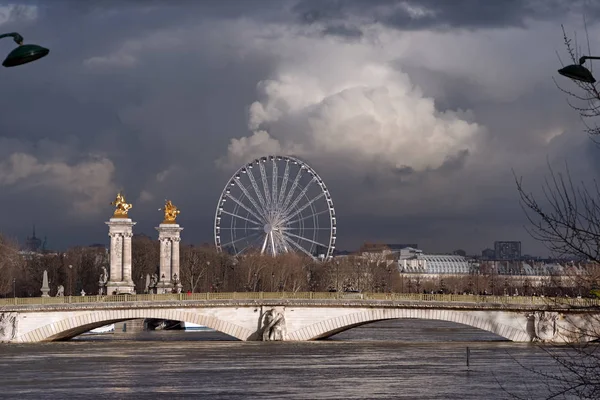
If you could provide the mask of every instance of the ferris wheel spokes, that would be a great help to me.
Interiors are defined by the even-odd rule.
[[[278,198],[277,203],[279,208],[281,208],[281,205],[283,201],[289,177],[289,160],[286,161],[286,162],[282,184]]]
[[[227,194],[227,197],[234,201],[237,204],[245,210],[250,214],[256,218],[256,219],[260,220],[262,219],[241,201],[235,197],[230,194]],[[261,223],[257,224],[260,225],[260,224]]]
[[[311,206],[318,200],[326,194],[322,192],[301,207],[297,209],[294,213],[290,214],[284,219],[280,222],[283,224],[287,223],[289,220],[299,214],[307,208]]]
[[[294,233],[287,232],[286,235],[302,240],[309,242],[318,246],[325,247],[325,248],[329,246],[318,242],[301,236],[293,234]]]
[[[291,225],[295,223],[300,223],[298,222],[304,221],[308,219],[313,218],[317,216],[325,213],[329,213],[329,210],[326,209],[315,213],[314,215],[309,215],[292,221],[288,221],[284,224],[287,225]],[[331,229],[329,228],[321,228],[324,229]]]
[[[265,196],[266,206],[266,211],[270,210],[271,206],[271,197],[269,193],[267,177],[264,165],[264,162],[261,160],[259,163],[259,169],[264,192]],[[266,213],[270,214],[269,212]]]
[[[294,247],[302,252],[312,258],[313,256],[312,254],[293,240],[285,238],[284,240],[289,244],[290,244]]]
[[[247,174],[252,186],[259,201],[262,206],[262,210],[266,211],[267,209],[265,201],[261,193],[252,171],[253,168],[247,168]],[[265,217],[267,217],[266,213],[265,212]]]
[[[234,254],[239,255],[253,248],[259,253],[275,255],[291,251],[299,251],[311,257],[331,257],[335,243],[335,214],[329,193],[322,180],[312,168],[295,158],[284,156],[269,156],[257,159],[241,167],[233,176],[221,194],[215,217],[215,243],[218,249],[226,247]],[[254,175],[254,169],[258,169],[258,174]],[[268,161],[273,165],[267,166]]]
[[[246,221],[254,224],[259,226],[263,225],[261,223],[254,221],[250,219],[237,214],[232,213],[224,210],[222,210],[222,212],[235,218],[237,218],[242,219]],[[247,228],[250,229],[261,229],[257,227],[258,228]]]
[[[261,233],[259,232],[255,233],[254,233],[246,237],[239,238],[230,242],[222,244],[222,246],[235,245],[233,244],[238,243],[243,240],[246,240],[251,237],[256,236],[260,236]]]
[[[262,208],[258,206],[255,199],[253,198],[246,187],[239,180],[238,179],[237,184],[244,194],[248,199],[254,207],[263,217],[263,218],[267,218],[266,217]],[[248,174],[250,173],[249,171]],[[260,217],[259,220],[261,219]]]
[[[282,209],[286,209],[299,183],[302,173],[302,169],[303,168],[299,169],[293,182],[292,186],[289,191],[287,195],[283,204],[280,208]]]
[[[278,192],[277,188],[278,184],[277,179],[278,181],[278,169],[277,162],[273,161],[275,162],[272,162],[272,204],[274,204],[276,209],[278,208],[277,197],[278,199]]]

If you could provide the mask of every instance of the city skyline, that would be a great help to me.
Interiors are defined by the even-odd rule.
[[[521,241],[496,241],[491,245],[473,253],[466,252],[463,248],[458,248],[440,252],[431,252],[415,243],[379,243],[366,240],[358,248],[346,249],[335,248],[334,256],[357,254],[361,252],[379,252],[386,249],[396,253],[403,249],[414,249],[431,254],[449,255],[454,254],[460,255],[464,257],[471,257],[480,258],[484,260],[509,261],[532,259],[538,259],[553,258],[540,255],[529,254],[521,251]],[[40,237],[36,235],[36,226],[34,225],[32,229],[32,235],[20,240],[17,237],[16,242],[22,250],[40,253],[46,253],[63,252],[69,249],[59,248],[54,248],[48,244],[48,236],[44,235]],[[502,251],[494,250],[501,246],[506,244],[514,246],[518,246],[517,256],[502,257]],[[106,241],[83,244],[76,244],[71,247],[103,247],[109,251],[109,243]],[[148,238],[149,240],[158,239],[154,233],[149,235],[147,232],[135,232],[132,236]],[[191,243],[184,240],[183,243],[187,245],[198,246],[213,246],[214,242],[195,243]]]
[[[24,241],[34,225],[49,237],[49,246],[57,248],[108,242],[104,223],[111,215],[110,200],[122,189],[133,206],[131,213],[138,233],[153,234],[162,217],[157,209],[167,197],[181,208],[182,239],[192,243],[212,242],[214,213],[220,194],[234,170],[255,158],[272,154],[295,155],[314,167],[330,189],[338,220],[337,249],[354,249],[366,241],[385,243],[414,242],[438,254],[461,248],[477,254],[498,240],[521,240],[525,254],[548,255],[543,245],[528,237],[513,174],[523,178],[526,189],[538,194],[549,165],[560,172],[567,165],[577,180],[590,181],[598,171],[594,143],[586,136],[577,112],[571,109],[553,81],[566,55],[562,40],[561,22],[569,33],[582,32],[584,13],[593,53],[600,35],[600,7],[583,1],[556,1],[543,6],[532,0],[498,5],[462,0],[460,6],[437,0],[396,2],[247,1],[232,7],[216,1],[82,2],[56,0],[49,5],[31,0],[0,5],[0,26],[5,32],[18,31],[26,41],[50,48],[50,55],[35,63],[1,72],[0,89],[5,94],[0,112],[0,232]],[[571,89],[569,80],[559,80],[560,85]],[[7,53],[11,44],[3,42]]]

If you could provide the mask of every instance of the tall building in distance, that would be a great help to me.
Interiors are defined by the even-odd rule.
[[[46,244],[46,240],[42,241],[40,238],[36,237],[36,235],[35,224],[33,227],[32,237],[27,237],[26,240],[24,248],[25,251],[34,252],[42,252],[45,250]]]
[[[494,260],[495,258],[495,250],[493,249],[487,248],[483,250],[481,254],[481,258],[485,260]]]
[[[501,261],[521,260],[521,241],[495,241],[494,244],[495,259]]]

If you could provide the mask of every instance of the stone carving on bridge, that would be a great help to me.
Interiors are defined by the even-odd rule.
[[[287,333],[286,328],[286,324],[285,320],[284,311],[278,312],[274,307],[264,313],[263,316],[262,341],[282,341],[286,340]]]
[[[106,289],[106,285],[108,281],[108,274],[107,270],[104,266],[100,269],[102,269],[102,273],[100,275],[98,285],[99,283],[99,295],[103,295],[106,294],[105,289]]]
[[[178,294],[182,292],[182,285],[180,282],[178,275],[175,273],[172,278],[172,280],[174,287],[174,293],[178,293]]]
[[[151,294],[157,294],[158,292],[157,286],[159,281],[158,275],[155,273],[152,274],[147,276],[148,288],[148,293]]]
[[[64,286],[62,285],[58,285],[57,290],[56,297],[63,297],[64,295]]]
[[[555,312],[538,311],[527,315],[527,331],[532,341],[547,342],[552,342],[557,338],[559,331],[557,322],[559,318],[559,314]]]
[[[8,342],[14,339],[17,333],[18,315],[17,313],[0,313],[0,343]]]

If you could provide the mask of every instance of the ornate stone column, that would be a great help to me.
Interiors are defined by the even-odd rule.
[[[156,228],[159,233],[160,253],[159,276],[159,281],[157,285],[157,291],[160,293],[170,293],[174,291],[179,292],[181,287],[180,281],[179,254],[180,233],[183,229],[175,221],[179,211],[170,201],[166,201],[164,209],[165,216],[163,222]]]
[[[122,236],[120,233],[112,232],[112,228],[109,221],[109,235],[111,243],[109,257],[110,255],[110,267],[109,282],[122,282],[122,263],[123,265],[122,254],[123,249],[122,242]]]
[[[184,229],[177,224],[161,224],[156,228],[159,232],[160,252],[159,277],[159,281],[157,286],[159,293],[170,293],[180,285],[179,258],[179,252],[180,232]]]
[[[172,239],[172,248],[171,277],[174,284],[179,283],[180,281],[180,237],[179,235]],[[180,232],[181,230],[184,228],[180,228]]]
[[[132,208],[131,204],[125,203],[125,198],[120,192],[116,199],[112,204],[116,207],[113,217],[106,223],[109,227],[109,235],[111,239],[110,250],[110,271],[108,281],[106,285],[108,296],[115,292],[119,294],[128,293],[134,293],[134,284],[131,277],[132,273],[131,240],[133,233],[133,227],[136,223],[131,220],[128,216],[128,211]]]
[[[133,287],[134,285],[132,278],[132,240],[133,232],[128,232],[123,235],[123,260],[122,277],[122,281],[128,283]]]

